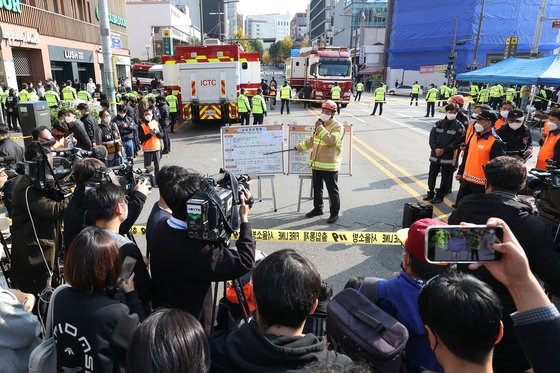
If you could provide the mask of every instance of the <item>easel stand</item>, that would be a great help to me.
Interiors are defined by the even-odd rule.
[[[269,200],[273,200],[274,212],[277,212],[277,205],[275,191],[275,185],[274,181],[275,179],[275,175],[258,175],[257,177],[258,185],[257,194],[257,198],[258,202],[266,201]],[[265,180],[263,179],[268,179],[271,183],[272,197],[263,197],[262,194],[262,180]]]
[[[303,198],[306,200],[312,200],[313,198],[313,189],[312,176],[310,175],[299,175],[299,190],[298,199],[297,212],[300,212],[301,208],[301,204],[302,198]],[[310,189],[310,193],[309,197],[303,197],[302,197],[303,185],[304,180],[309,180],[311,184]]]

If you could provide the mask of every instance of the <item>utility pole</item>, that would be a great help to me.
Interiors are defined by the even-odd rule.
[[[199,0],[199,8],[200,26],[200,45],[203,45],[204,41],[204,35],[203,16],[203,0]]]
[[[455,63],[456,63],[455,52],[456,39],[457,35],[458,20],[458,16],[455,16],[455,22],[453,40],[451,53],[450,58],[454,59],[453,60],[453,64],[449,70],[448,81],[448,86],[450,86],[454,79]]]
[[[531,48],[530,55],[531,58],[536,58],[538,55],[538,48],[544,20],[545,20],[545,13],[547,5],[547,0],[542,0],[539,9],[539,14],[537,20],[535,31]]]
[[[115,91],[113,75],[113,69],[111,48],[110,39],[110,31],[108,13],[108,7],[107,0],[99,0],[99,11],[100,31],[102,47],[103,61],[103,69],[102,80],[103,86],[110,104],[110,109],[113,115],[116,115],[115,95]]]
[[[477,63],[478,51],[480,39],[481,29],[484,16],[485,0],[482,0],[481,9],[478,25],[477,30],[476,42],[472,66],[474,70],[475,69],[477,68]]]

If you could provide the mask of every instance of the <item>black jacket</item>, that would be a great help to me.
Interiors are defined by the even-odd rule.
[[[307,365],[319,362],[330,362],[340,366],[342,371],[345,366],[352,364],[351,358],[333,351],[327,351],[326,338],[319,338],[312,334],[308,334],[298,337],[279,336],[262,332],[253,320],[228,335],[223,335],[212,340],[210,346],[212,359],[211,373],[241,372],[248,373],[257,373],[304,372]]]
[[[69,204],[64,213],[64,231],[63,236],[64,242],[64,246],[68,249],[74,238],[87,226],[92,226],[96,224],[87,214],[85,203],[85,191],[75,190]],[[146,196],[140,192],[131,192],[131,194],[128,198],[128,218],[120,225],[120,234],[126,234],[135,223],[139,216],[146,200]]]
[[[92,150],[92,142],[86,131],[84,124],[80,120],[76,120],[71,127],[69,125],[69,131],[73,136],[77,140],[76,147],[85,150]]]
[[[99,138],[98,133],[99,131],[96,119],[90,114],[89,113],[83,116],[80,119],[84,125],[85,130],[87,135],[92,143],[96,143],[96,145],[100,145],[101,144],[96,142]]]
[[[516,155],[521,156],[527,150],[532,150],[532,141],[531,134],[529,129],[526,125],[522,125],[518,130],[514,130],[507,124],[500,128],[497,132],[497,134],[502,140],[505,143],[506,149],[509,155]]]
[[[133,140],[135,137],[135,133],[137,126],[132,118],[127,115],[123,118],[118,115],[111,120],[118,127],[121,138],[124,141]]]
[[[161,220],[155,227],[151,235],[150,250],[150,263],[153,285],[153,308],[164,307],[178,308],[190,313],[200,321],[208,335],[211,329],[212,299],[211,282],[229,280],[240,277],[253,269],[255,262],[254,252],[255,246],[250,225],[246,223],[241,224],[239,238],[236,242],[237,250],[215,245],[207,241],[198,240],[189,238],[186,230],[173,228],[169,225],[167,220]]]
[[[464,138],[464,130],[462,124],[457,120],[450,121],[445,118],[436,122],[436,124],[430,132],[429,143],[431,150],[430,161],[443,164],[454,165],[456,162],[457,157],[455,152],[460,146]],[[444,152],[441,156],[437,157],[434,150],[440,148],[444,150]]]
[[[457,114],[456,120],[457,120],[462,124],[464,129],[464,132],[465,134],[469,124],[469,120],[467,116],[463,110],[461,108]]]
[[[307,85],[303,87],[304,98],[310,99],[312,94],[313,89],[311,85]]]
[[[22,148],[17,144],[9,138],[5,138],[0,141],[0,157],[13,156],[15,161],[5,162],[8,164],[16,163],[24,161],[24,153]]]
[[[160,117],[159,122],[162,128],[164,128],[169,127],[170,123],[170,119],[169,118],[170,114],[169,111],[169,107],[167,104],[163,104],[158,106]]]
[[[139,324],[138,316],[132,313],[141,306],[135,291],[126,294],[127,304],[122,304],[103,294],[91,294],[71,288],[60,290],[54,302],[54,318],[57,364],[58,371],[62,371],[62,367],[71,369],[67,371],[86,371],[106,373],[125,372],[124,365],[126,353],[130,339]],[[74,370],[70,368],[81,368],[81,370]]]
[[[532,208],[520,201],[518,197],[503,193],[492,193],[488,194],[472,194],[461,199],[457,208],[451,215],[449,219],[449,224],[457,224],[464,222],[479,224],[485,224],[489,217],[495,217],[503,219],[509,226],[527,255],[532,272],[551,287],[551,291],[556,295],[560,295],[560,258],[553,248],[552,233],[544,223],[532,214]],[[518,368],[528,367],[527,361],[515,336],[511,319],[509,315],[516,311],[515,305],[507,289],[499,282],[484,268],[480,268],[472,273],[491,286],[502,302],[504,308],[503,317],[505,331],[503,340],[496,346],[494,356],[494,366],[514,366],[519,363]]]
[[[556,372],[560,366],[560,316],[550,321],[544,321],[522,325],[516,325],[515,330],[526,354],[531,364],[533,371],[537,373],[542,372]]]

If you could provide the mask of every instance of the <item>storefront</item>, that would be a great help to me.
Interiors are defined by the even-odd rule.
[[[73,82],[77,80],[83,83],[87,83],[89,78],[95,79],[95,64],[93,51],[75,48],[63,47],[48,45],[49,58],[51,67],[52,77],[56,81],[61,82],[69,80]]]
[[[131,60],[130,56],[126,55],[117,55],[113,54],[113,61],[114,79],[119,80],[117,79],[129,77],[131,76],[130,65],[131,67]],[[103,68],[103,53],[97,53],[98,61],[101,71]]]
[[[7,25],[0,25],[0,37],[1,41],[0,56],[0,81],[11,87],[15,87],[23,82],[35,81],[40,79],[44,74],[42,49],[42,41],[40,35],[34,30],[29,28]]]

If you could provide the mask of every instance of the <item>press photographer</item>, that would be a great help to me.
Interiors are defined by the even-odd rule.
[[[79,234],[82,229],[95,223],[87,214],[85,203],[86,185],[98,171],[105,168],[105,164],[100,160],[93,158],[85,158],[75,162],[73,170],[73,175],[76,186],[69,205],[64,215],[64,241],[65,247],[69,248],[73,239]],[[123,235],[127,233],[138,218],[143,208],[147,196],[151,193],[149,184],[146,180],[142,180],[136,184],[128,197],[128,217],[120,226],[119,233]],[[113,178],[113,182],[118,184],[117,178]]]
[[[5,162],[0,162],[1,163],[6,165],[23,161],[24,157],[23,149],[13,141],[7,136],[9,130],[7,126],[2,124],[0,127],[0,157],[13,157],[13,160]]]
[[[52,158],[40,142],[33,142],[25,149],[26,167],[26,175],[18,179],[15,185],[13,193],[13,208],[11,232],[12,236],[12,278],[13,286],[25,292],[37,294],[50,285],[61,240],[61,220],[70,200],[70,196],[64,196],[54,175],[52,165]]]
[[[230,280],[240,277],[253,269],[255,261],[255,246],[248,218],[250,207],[251,194],[246,188],[230,185],[228,189],[217,185],[211,179],[207,179],[196,173],[179,175],[160,191],[172,212],[172,218],[160,221],[154,228],[150,243],[150,261],[153,285],[152,300],[154,308],[163,307],[179,308],[190,313],[199,320],[208,335],[211,329],[212,301],[211,282]],[[229,241],[221,229],[209,232],[210,228],[220,227],[226,219],[228,224],[233,221],[229,217],[237,214],[237,209],[240,222],[240,230],[236,245],[237,251],[229,247]],[[207,238],[197,238],[200,232]],[[199,205],[202,210],[196,210]]]

